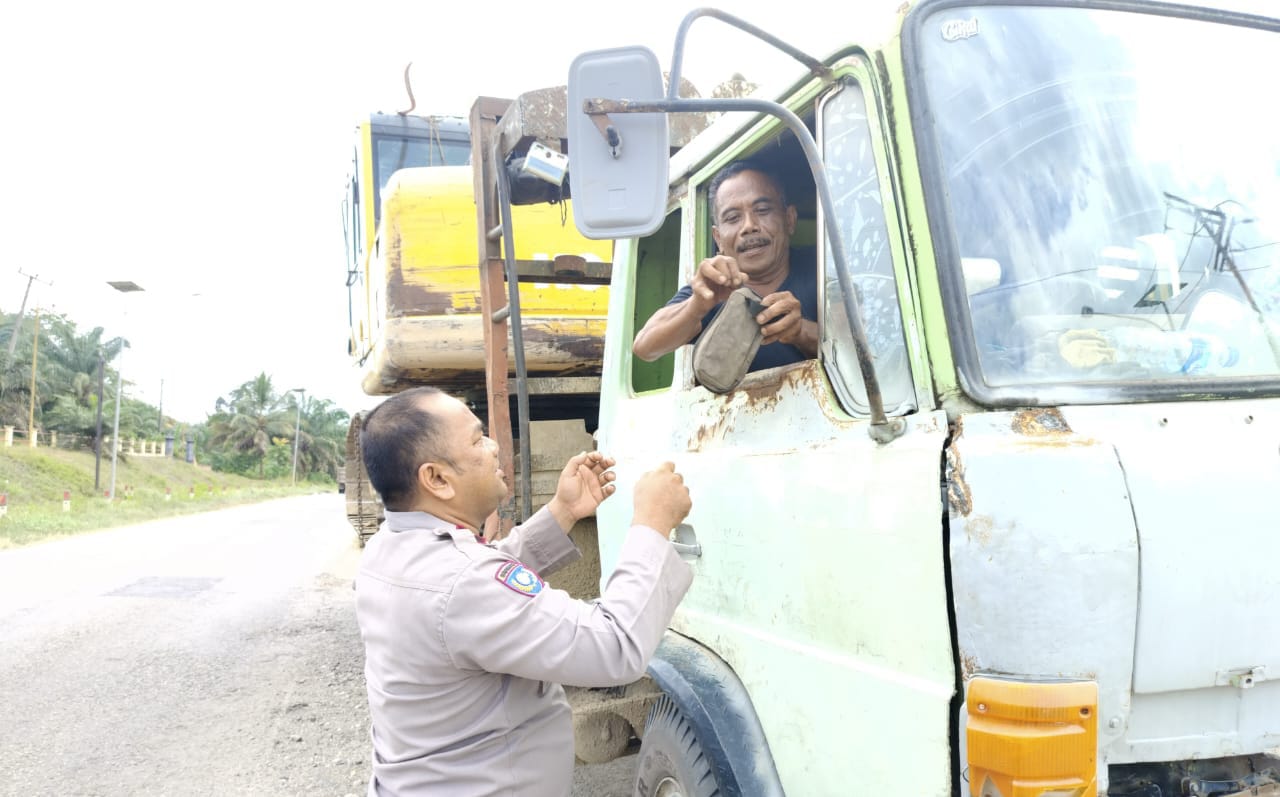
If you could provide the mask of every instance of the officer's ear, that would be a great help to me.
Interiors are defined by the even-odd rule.
[[[452,481],[452,471],[440,463],[432,462],[425,462],[420,465],[417,472],[417,478],[419,486],[423,494],[441,501],[451,500],[457,493]]]

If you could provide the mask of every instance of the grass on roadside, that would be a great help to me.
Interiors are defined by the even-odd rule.
[[[7,512],[0,519],[0,549],[19,546],[55,537],[292,495],[336,490],[334,483],[301,483],[295,487],[287,481],[260,481],[220,472],[172,458],[119,455],[117,463],[115,503],[108,501],[102,493],[110,488],[110,457],[102,458],[98,491],[94,489],[95,456],[92,452],[15,446],[0,449],[0,494],[6,494]],[[70,511],[63,511],[64,491],[70,495]]]

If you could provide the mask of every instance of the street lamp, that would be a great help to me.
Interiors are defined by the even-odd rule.
[[[295,430],[292,475],[292,484],[296,487],[296,478],[300,432],[300,419],[303,400],[305,399],[305,389],[301,388],[295,388],[288,391],[290,393],[298,393],[302,395],[297,402],[297,414]]]
[[[118,355],[117,376],[118,381],[116,402],[114,416],[112,440],[112,452],[110,482],[110,500],[114,502],[116,495],[117,460],[119,445],[119,423],[123,381],[122,369],[120,365],[123,355],[123,350],[129,346],[126,340]],[[140,292],[145,290],[132,281],[107,281],[110,286],[123,293]]]

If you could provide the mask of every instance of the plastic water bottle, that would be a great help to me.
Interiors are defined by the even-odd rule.
[[[1106,336],[1115,350],[1118,362],[1135,364],[1169,375],[1196,375],[1215,374],[1241,364],[1239,350],[1215,336],[1152,328],[1124,326],[1107,330]]]

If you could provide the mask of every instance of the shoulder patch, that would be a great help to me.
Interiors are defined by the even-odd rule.
[[[537,595],[543,589],[543,581],[531,570],[517,562],[508,560],[500,565],[495,574],[495,579],[504,586],[520,594],[530,597]]]

